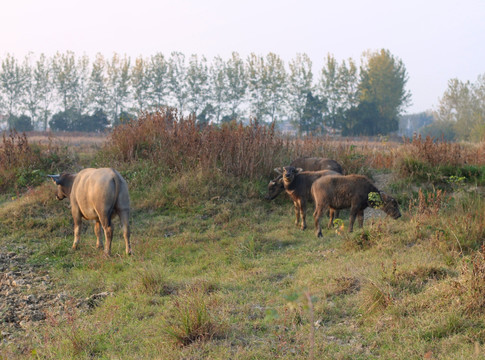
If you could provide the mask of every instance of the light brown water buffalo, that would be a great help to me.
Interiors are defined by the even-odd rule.
[[[312,184],[319,178],[327,176],[337,176],[342,175],[337,172],[332,170],[314,171],[304,171],[300,168],[296,168],[292,166],[287,166],[280,168],[276,168],[275,171],[281,174],[283,185],[285,190],[292,200],[294,204],[296,220],[294,224],[298,226],[299,220],[301,220],[301,230],[306,229],[306,206],[307,202],[312,200],[311,192]]]
[[[110,256],[113,233],[112,218],[113,214],[117,214],[120,218],[123,230],[127,254],[131,254],[129,221],[130,203],[127,183],[117,171],[111,168],[103,168],[97,169],[91,168],[87,168],[76,174],[65,173],[58,175],[48,175],[57,184],[57,191],[56,196],[59,201],[67,197],[70,199],[72,216],[74,221],[74,240],[72,248],[76,249],[80,239],[79,231],[83,218],[87,220],[95,220],[95,232],[97,239],[97,249],[103,249],[103,243],[100,237],[101,233],[100,225],[103,228],[106,242],[104,248],[105,254]]]
[[[305,157],[301,157],[292,161],[290,165],[296,168],[300,168],[304,171],[312,171],[329,170],[334,171],[338,173],[343,174],[343,170],[341,165],[336,161],[332,159],[325,158]],[[278,176],[270,181],[268,185],[268,193],[264,198],[268,200],[273,200],[281,193],[285,191],[285,188],[283,182],[283,178],[280,173]]]

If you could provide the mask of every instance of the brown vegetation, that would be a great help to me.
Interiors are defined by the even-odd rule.
[[[113,157],[119,161],[129,162],[141,159],[147,159],[160,164],[165,168],[173,172],[197,168],[213,170],[219,169],[229,174],[246,177],[252,179],[270,174],[275,162],[281,160],[282,154],[280,149],[284,147],[284,140],[276,135],[273,127],[268,127],[254,123],[247,126],[241,124],[231,123],[219,127],[211,125],[203,126],[199,125],[193,116],[185,117],[173,109],[162,109],[155,113],[145,114],[138,119],[117,127],[110,136],[107,151]]]
[[[45,174],[48,172],[54,172],[61,168],[69,167],[72,163],[72,158],[68,152],[63,150],[60,146],[55,145],[50,141],[45,145],[40,145],[32,144],[28,139],[25,133],[20,134],[14,131],[8,133],[4,132],[2,135],[2,142],[0,145],[0,191],[3,192],[7,190],[14,189],[18,191],[26,187],[38,185],[45,180]]]

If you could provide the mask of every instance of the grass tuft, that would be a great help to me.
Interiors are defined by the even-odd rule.
[[[165,296],[175,294],[178,290],[179,286],[175,284],[167,279],[166,271],[160,266],[152,263],[142,265],[136,272],[137,286],[140,292],[145,294],[152,295]]]
[[[172,313],[164,329],[165,333],[180,346],[185,346],[195,342],[208,341],[212,339],[223,335],[223,328],[221,324],[215,317],[212,311],[212,307],[216,304],[210,302],[206,292],[202,288],[195,286],[179,294],[174,301]]]

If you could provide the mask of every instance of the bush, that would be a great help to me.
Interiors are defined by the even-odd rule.
[[[213,125],[199,126],[194,116],[185,117],[179,114],[175,109],[163,108],[156,112],[143,114],[139,119],[130,121],[115,128],[111,134],[105,152],[110,158],[124,162],[133,162],[143,159],[147,159],[156,163],[173,172],[179,172],[199,168],[206,170],[220,170],[226,173],[252,179],[271,175],[275,163],[282,163],[280,159],[285,158],[284,140],[275,135],[274,128],[252,123],[247,126],[233,122],[224,124],[220,127]]]
[[[454,129],[454,125],[452,122],[444,121],[436,121],[424,127],[419,130],[420,134],[425,137],[429,137],[440,138],[447,141],[454,141],[457,137],[456,133]]]
[[[102,110],[98,110],[92,115],[82,114],[74,109],[70,109],[65,111],[54,114],[50,122],[51,129],[55,131],[72,131],[95,132],[100,132],[106,129],[109,124],[107,116]]]
[[[19,134],[15,131],[8,133],[3,132],[2,142],[0,145],[0,192],[3,192],[14,189],[18,191],[27,187],[38,185],[45,180],[45,175],[49,173],[57,173],[60,169],[64,169],[72,165],[73,160],[65,150],[53,145],[50,143],[46,146],[34,145],[30,145],[25,134]]]
[[[18,116],[11,115],[8,119],[8,123],[9,127],[11,130],[15,130],[19,132],[26,132],[31,131],[34,129],[31,118],[25,115]]]

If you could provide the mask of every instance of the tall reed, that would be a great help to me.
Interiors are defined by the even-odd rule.
[[[274,167],[275,162],[286,162],[288,146],[281,137],[276,136],[273,126],[269,127],[252,122],[246,126],[235,122],[224,124],[220,127],[212,125],[201,126],[192,115],[185,117],[172,108],[163,108],[154,113],[142,114],[137,120],[133,120],[114,129],[108,142],[107,152],[116,159],[125,162],[132,162],[142,159],[148,159],[159,164],[169,170],[175,172],[197,168],[212,170],[217,169],[236,176],[242,176],[252,179],[269,175]]]
[[[18,191],[26,187],[38,185],[45,180],[46,173],[51,172],[57,172],[61,170],[65,170],[71,166],[73,159],[69,152],[57,146],[53,145],[51,140],[47,145],[30,144],[25,133],[20,134],[14,131],[8,133],[4,132],[2,135],[2,141],[0,144],[0,193],[14,189]]]

